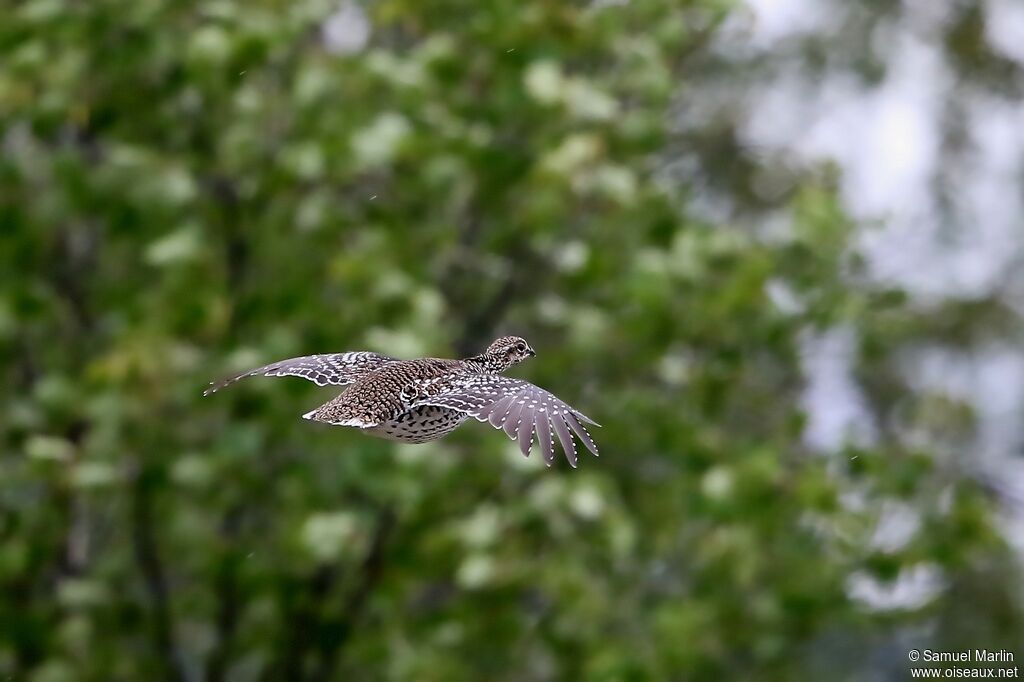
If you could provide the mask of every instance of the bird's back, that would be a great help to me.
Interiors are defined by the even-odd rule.
[[[391,363],[369,374],[352,384],[345,392],[306,416],[319,421],[367,428],[393,419],[404,411],[409,401],[418,396],[435,395],[444,391],[452,380],[473,372],[473,366],[461,360],[422,358]]]

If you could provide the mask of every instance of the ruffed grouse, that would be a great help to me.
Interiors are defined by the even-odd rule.
[[[495,340],[484,353],[461,360],[426,358],[402,361],[371,352],[351,352],[305,356],[275,362],[212,385],[203,394],[208,395],[240,379],[251,376],[299,376],[320,385],[352,385],[343,394],[302,416],[313,421],[358,428],[370,435],[408,443],[421,443],[441,438],[471,417],[503,430],[511,439],[517,439],[520,450],[528,457],[536,436],[548,467],[554,462],[554,441],[556,436],[571,466],[576,467],[577,455],[573,432],[595,456],[599,450],[582,422],[598,424],[550,393],[526,381],[502,376],[500,372],[536,354],[523,338],[508,335]]]

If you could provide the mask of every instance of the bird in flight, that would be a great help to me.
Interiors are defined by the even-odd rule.
[[[471,417],[504,431],[527,457],[536,439],[548,467],[554,463],[554,443],[556,437],[571,467],[578,465],[574,435],[596,456],[599,450],[583,423],[599,426],[596,422],[547,391],[525,381],[501,375],[506,369],[537,354],[522,337],[505,335],[493,341],[484,353],[460,360],[429,358],[401,360],[366,351],[311,355],[278,361],[210,385],[203,395],[209,395],[230,384],[250,376],[298,376],[322,386],[350,386],[340,395],[302,416],[306,419],[334,425],[357,428],[369,435],[407,443],[421,443],[439,439]]]

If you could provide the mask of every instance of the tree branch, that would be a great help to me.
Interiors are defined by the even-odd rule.
[[[243,514],[243,509],[239,506],[234,506],[225,513],[221,526],[222,535],[227,546],[220,560],[215,580],[218,605],[216,621],[218,642],[208,661],[206,679],[210,682],[218,682],[224,679],[233,648],[234,634],[236,630],[240,608],[240,598],[237,582],[237,575],[240,559],[234,544]]]
[[[322,626],[325,636],[320,639],[320,666],[313,680],[325,681],[333,678],[340,654],[361,618],[370,594],[379,582],[383,573],[385,549],[396,523],[396,515],[390,507],[386,507],[378,513],[374,534],[355,581],[341,609],[341,617],[326,621]]]
[[[174,639],[174,630],[165,575],[157,549],[153,529],[153,518],[151,504],[151,483],[148,472],[144,469],[136,473],[132,493],[132,520],[133,542],[135,557],[151,601],[154,645],[164,664],[166,680],[186,680],[183,662]]]

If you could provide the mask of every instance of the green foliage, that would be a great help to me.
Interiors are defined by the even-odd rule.
[[[380,1],[366,6],[373,32],[367,48],[349,56],[326,50],[318,30],[336,7],[318,0],[196,3],[36,0],[0,10],[0,402],[0,676],[34,680],[247,679],[808,679],[821,672],[822,653],[840,641],[855,650],[903,625],[964,616],[980,585],[1003,609],[968,616],[989,649],[1024,633],[1009,592],[1013,577],[986,495],[958,469],[926,452],[892,422],[964,432],[971,420],[958,406],[913,393],[890,368],[905,343],[946,337],[936,318],[915,318],[898,292],[854,286],[860,266],[829,182],[807,177],[789,199],[791,230],[771,237],[693,215],[689,187],[664,171],[664,155],[678,142],[669,112],[729,10],[714,0],[644,0],[622,3]],[[208,380],[281,357],[363,347],[401,356],[468,354],[500,331],[523,333],[540,353],[516,371],[597,417],[603,457],[549,470],[485,427],[468,425],[438,444],[397,446],[296,418],[330,395],[296,380],[255,380],[202,400]],[[825,455],[803,445],[801,340],[837,326],[857,331],[869,409],[881,426],[876,444]],[[873,579],[886,586],[921,566],[938,573],[945,588],[925,603],[880,614],[851,598],[850,582]],[[921,517],[911,539],[898,547],[878,546],[877,525],[891,504],[911,508]],[[792,301],[784,306],[770,292],[780,286]]]

